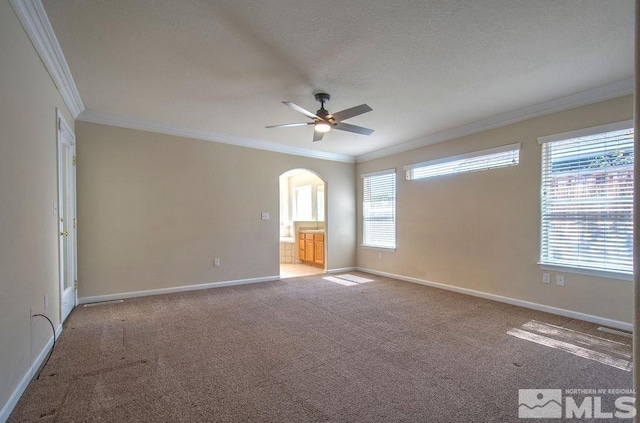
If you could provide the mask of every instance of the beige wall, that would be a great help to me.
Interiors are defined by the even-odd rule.
[[[59,299],[57,218],[53,212],[53,203],[57,200],[56,107],[61,109],[72,128],[73,121],[58,92],[7,0],[0,0],[0,127],[2,131],[0,146],[0,295],[0,408],[4,405],[51,336],[51,330],[45,319],[37,318],[32,329],[30,322],[30,307],[34,307],[35,312],[48,315],[57,327],[59,323]],[[48,310],[44,310],[43,298],[46,293],[49,298]]]
[[[286,171],[297,168],[309,169],[326,181],[329,207],[327,235],[328,245],[328,269],[355,266],[355,165],[282,154],[204,141],[82,122],[77,122],[78,187],[79,297],[90,297],[206,283],[275,276],[279,274],[279,176]],[[261,221],[261,212],[270,212],[271,220]],[[214,268],[212,262],[216,257],[221,259],[221,267]]]
[[[632,97],[625,97],[512,125],[425,148],[355,165],[300,157],[164,135],[86,123],[77,122],[78,153],[79,265],[80,297],[96,296],[212,282],[278,275],[278,176],[289,169],[305,168],[315,172],[327,182],[328,210],[327,222],[328,270],[359,266],[630,322],[632,311],[632,286],[631,282],[566,274],[566,287],[541,284],[542,271],[538,267],[540,150],[536,137],[632,118]],[[52,204],[57,200],[55,108],[60,108],[70,126],[74,123],[55,86],[6,0],[0,0],[0,126],[3,130],[0,151],[0,357],[0,407],[6,403],[51,335],[45,320],[40,319],[30,326],[29,309],[46,314],[59,326],[58,230]],[[361,183],[358,174],[392,167],[398,170],[398,249],[378,259],[378,251],[360,248]],[[514,142],[522,142],[521,164],[516,167],[422,181],[404,181],[401,167],[408,164]],[[271,220],[260,221],[260,212],[271,212]],[[221,268],[211,266],[214,256],[222,259]],[[43,296],[49,296],[49,308],[44,311]]]
[[[392,168],[397,169],[397,250],[379,255],[379,251],[362,248],[361,218],[362,182],[358,181],[358,215],[357,264],[361,267],[470,289],[627,322],[632,321],[632,282],[565,273],[565,287],[542,284],[542,272],[536,263],[539,259],[541,148],[537,142],[537,137],[631,119],[633,111],[633,97],[628,96],[535,119],[379,159],[358,164],[357,174]],[[443,157],[509,144],[522,142],[519,166],[474,173],[411,181],[405,181],[403,166]]]

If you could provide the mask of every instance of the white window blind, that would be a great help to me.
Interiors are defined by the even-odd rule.
[[[405,166],[406,176],[407,180],[419,179],[452,174],[463,173],[485,170],[503,167],[514,166],[519,164],[519,157],[520,143],[518,143],[474,152],[416,164]]]
[[[542,182],[541,205],[542,218],[541,227],[541,264],[545,264],[622,273],[632,273],[633,229],[633,191],[634,187],[633,164],[634,157],[633,142],[633,129],[629,128],[630,123],[624,123],[626,128],[598,132],[598,128],[577,132],[580,136],[558,140],[542,140]]]
[[[396,245],[396,177],[395,170],[390,170],[371,174],[363,175],[363,246],[380,248],[395,249]]]

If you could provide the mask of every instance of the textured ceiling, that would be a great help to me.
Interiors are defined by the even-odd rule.
[[[420,1],[352,0],[348,1],[264,0],[42,0],[86,109],[254,140],[273,142],[295,147],[356,156],[505,113],[633,77],[633,0],[460,0]],[[265,129],[266,125],[307,121],[305,117],[280,103],[290,100],[314,112],[318,108],[312,93],[324,90],[333,96],[327,108],[333,112],[366,102],[374,110],[347,122],[377,130],[370,137],[332,130],[321,142],[312,143],[312,127]]]

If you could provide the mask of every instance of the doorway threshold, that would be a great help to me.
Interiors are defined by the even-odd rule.
[[[324,274],[325,270],[322,268],[312,266],[303,264],[294,264],[280,263],[280,275],[281,279],[313,275]]]

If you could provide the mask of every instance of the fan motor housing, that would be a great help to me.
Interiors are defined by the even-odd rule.
[[[323,109],[319,109],[316,113],[317,116],[325,120],[328,120],[329,114],[329,113],[326,109],[322,108]]]

